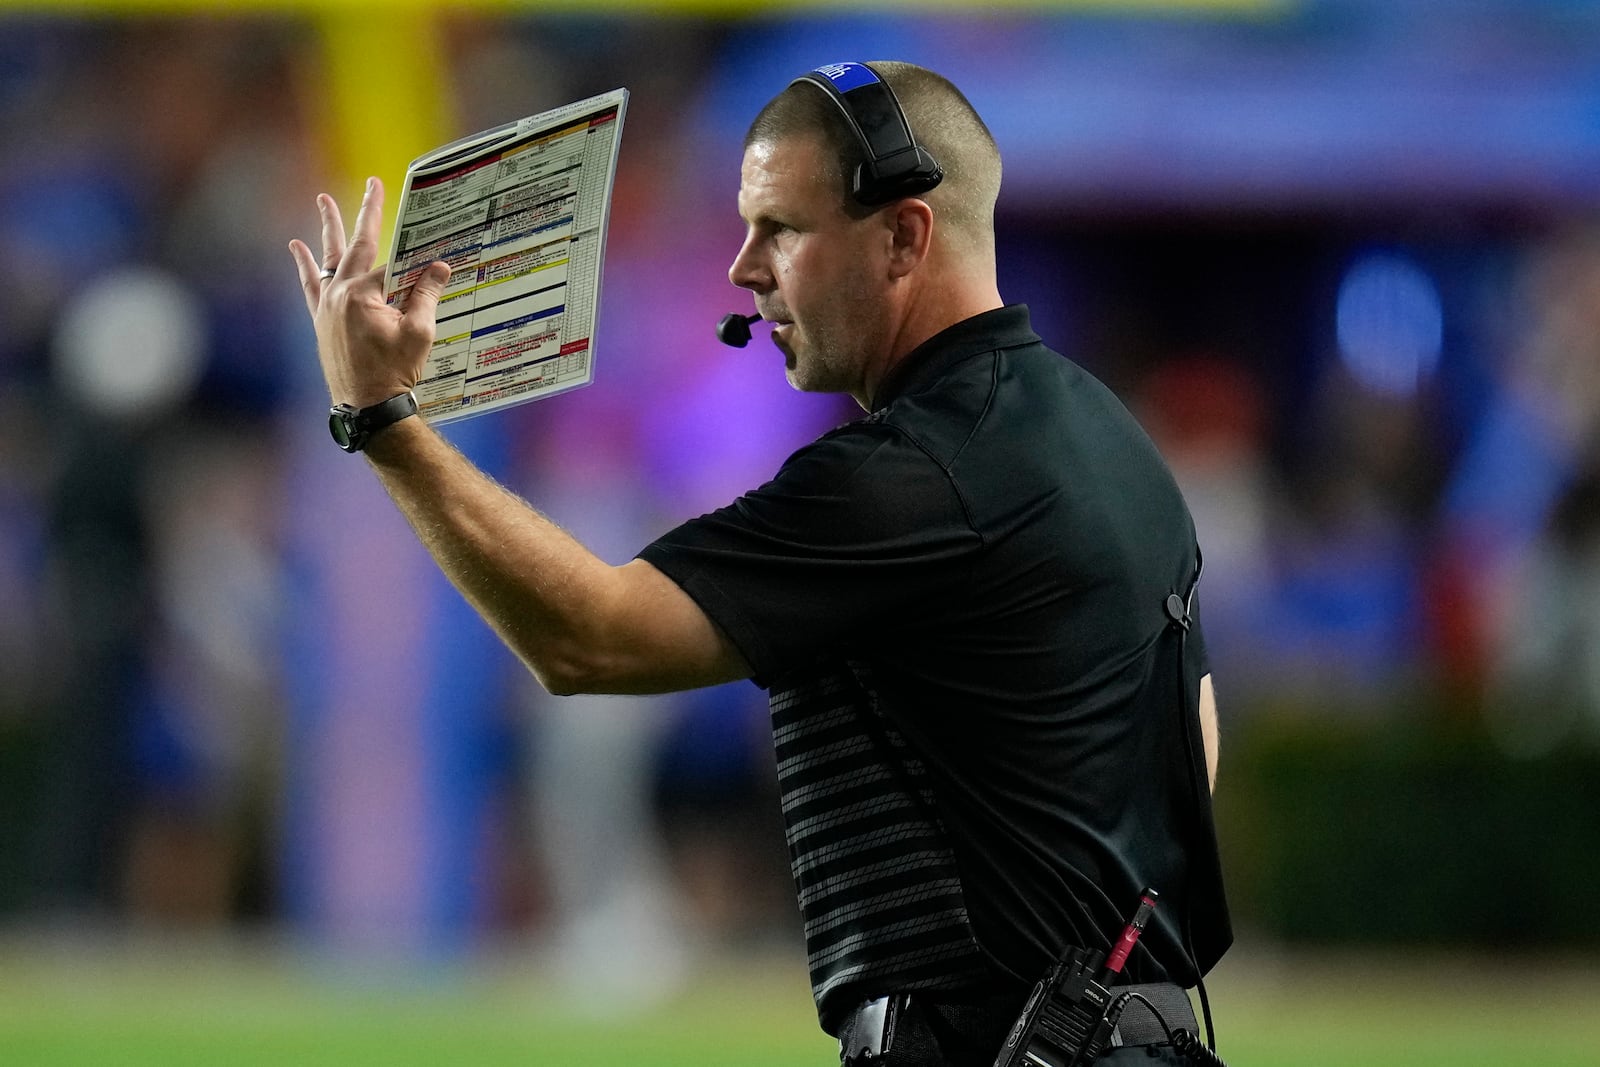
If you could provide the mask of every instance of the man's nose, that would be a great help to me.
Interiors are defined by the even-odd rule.
[[[771,272],[756,251],[752,238],[747,237],[729,268],[728,275],[731,282],[736,286],[756,292],[767,292],[773,287]]]

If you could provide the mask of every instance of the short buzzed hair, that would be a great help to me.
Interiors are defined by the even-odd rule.
[[[945,177],[938,187],[923,196],[945,226],[971,237],[992,240],[994,208],[1000,187],[1001,161],[993,136],[965,96],[946,78],[926,68],[898,61],[874,61],[866,64],[890,86],[899,102],[915,139],[940,163]],[[821,136],[828,158],[836,162],[837,173],[822,176],[837,183],[846,212],[857,216],[865,210],[852,198],[851,179],[858,166],[866,160],[866,150],[854,136],[838,107],[817,87],[803,82],[790,85],[763,108],[749,128],[744,144],[771,143],[797,136]]]

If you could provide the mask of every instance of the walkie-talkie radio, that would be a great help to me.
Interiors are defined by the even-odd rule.
[[[1035,987],[999,1055],[994,1067],[1076,1067],[1090,1062],[1107,1048],[1127,1000],[1109,988],[1122,971],[1127,959],[1154,910],[1157,892],[1146,888],[1133,918],[1129,921],[1109,957],[1097,950],[1076,949],[1061,959]]]

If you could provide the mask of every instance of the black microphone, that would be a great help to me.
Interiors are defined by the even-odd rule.
[[[758,313],[744,315],[736,313],[730,313],[722,318],[717,325],[716,330],[717,337],[722,343],[735,347],[744,348],[751,338],[750,325],[763,317]]]

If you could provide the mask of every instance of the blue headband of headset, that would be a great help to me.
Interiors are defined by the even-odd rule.
[[[928,151],[917,143],[891,86],[865,63],[845,62],[822,66],[794,80],[790,85],[807,82],[821,89],[840,110],[867,157],[852,176],[852,196],[864,206],[876,207],[902,197],[919,195],[936,187],[943,178],[943,170]]]

